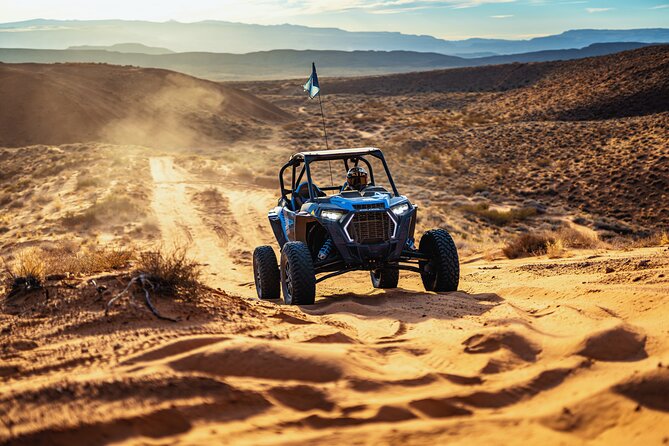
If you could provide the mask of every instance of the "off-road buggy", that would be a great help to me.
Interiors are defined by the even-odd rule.
[[[256,289],[260,299],[279,299],[281,288],[286,304],[314,304],[316,293],[316,284],[326,279],[356,270],[370,271],[372,285],[377,288],[397,288],[400,269],[420,273],[424,287],[429,291],[456,291],[459,283],[459,263],[457,249],[449,233],[442,229],[433,229],[423,233],[418,249],[414,245],[414,237],[417,209],[406,197],[399,194],[381,150],[374,148],[360,148],[296,153],[280,170],[279,177],[281,196],[276,207],[269,211],[268,217],[281,251],[279,264],[272,246],[258,246],[252,254]],[[361,165],[369,174],[368,186],[361,190],[345,191],[332,180],[332,167],[344,167],[344,175],[351,167]],[[316,186],[314,179],[316,165],[330,169],[330,186]],[[385,181],[375,178],[385,174]],[[375,172],[373,164],[383,173]]]

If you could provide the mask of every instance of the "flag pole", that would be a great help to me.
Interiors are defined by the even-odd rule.
[[[318,98],[319,96],[319,103],[321,112],[322,122],[324,132],[326,147],[327,150],[329,150],[327,133],[326,128],[322,103],[321,95],[319,91]]]
[[[326,146],[326,150],[329,150],[328,140],[325,121],[324,117],[324,113],[322,103],[321,90],[319,90],[319,94],[318,95],[321,114],[325,140]],[[334,186],[332,169],[330,160],[328,160],[329,169],[330,173],[331,181],[331,186]]]

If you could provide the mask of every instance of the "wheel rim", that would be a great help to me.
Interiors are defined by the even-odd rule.
[[[435,269],[435,264],[433,260],[431,260],[426,262],[421,265],[422,270],[421,274],[424,284],[427,289],[432,289],[436,286],[437,276]]]
[[[262,297],[262,281],[260,271],[258,267],[257,262],[254,258],[255,281],[256,289],[258,294],[261,299]]]
[[[436,284],[437,275],[435,269],[435,265],[434,261],[429,261],[425,267],[425,268],[427,279],[432,288],[434,288]]]
[[[292,277],[290,271],[290,265],[287,261],[285,267],[285,278],[286,288],[289,299],[290,300],[292,301],[293,287],[292,281]]]

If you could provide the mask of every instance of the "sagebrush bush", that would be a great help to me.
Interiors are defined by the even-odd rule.
[[[39,248],[28,248],[21,251],[17,254],[13,263],[10,267],[11,275],[16,278],[33,279],[40,283],[43,281],[47,272],[47,263],[44,258],[43,253]]]
[[[504,254],[511,259],[528,256],[547,254],[551,258],[563,257],[567,252],[567,248],[586,249],[592,249],[602,247],[603,245],[596,235],[590,235],[586,233],[570,227],[562,227],[555,231],[528,233],[522,235],[507,243],[503,250]]]
[[[554,243],[555,240],[545,233],[525,233],[509,242],[502,250],[506,257],[512,259],[536,255],[542,255],[547,253],[549,243]]]
[[[585,232],[569,227],[563,227],[554,232],[554,238],[562,241],[564,247],[583,249],[599,248],[602,244],[596,234],[591,235]]]
[[[465,213],[472,214],[498,226],[504,226],[514,222],[517,222],[525,220],[530,217],[535,216],[537,212],[535,208],[528,207],[512,209],[505,211],[501,211],[490,209],[488,204],[484,203],[462,205],[460,209]]]
[[[81,175],[77,177],[76,189],[79,190],[85,189],[91,187],[95,187],[100,186],[104,184],[104,182],[101,178],[97,177],[87,174]]]
[[[552,241],[548,241],[546,245],[546,253],[549,258],[558,258],[563,257],[566,253],[566,251],[563,240],[558,238]]]
[[[162,293],[170,295],[194,296],[198,293],[201,287],[200,276],[201,278],[201,265],[188,257],[186,248],[178,247],[169,250],[163,249],[158,249],[144,252],[140,254],[136,266],[136,271],[141,274],[145,274],[148,280]]]

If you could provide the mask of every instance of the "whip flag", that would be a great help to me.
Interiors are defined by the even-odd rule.
[[[312,99],[318,95],[320,91],[320,88],[317,74],[315,66],[315,63],[312,62],[312,71],[311,75],[308,80],[303,86],[304,90],[308,92],[310,98]]]
[[[326,149],[329,149],[328,140],[323,109],[322,100],[320,93],[320,88],[317,74],[314,61],[312,63],[312,72],[307,82],[303,86],[304,90],[308,93],[310,100],[318,96],[321,114],[323,128],[325,140]],[[328,159],[328,163],[330,167],[331,184],[334,186],[330,161]]]

